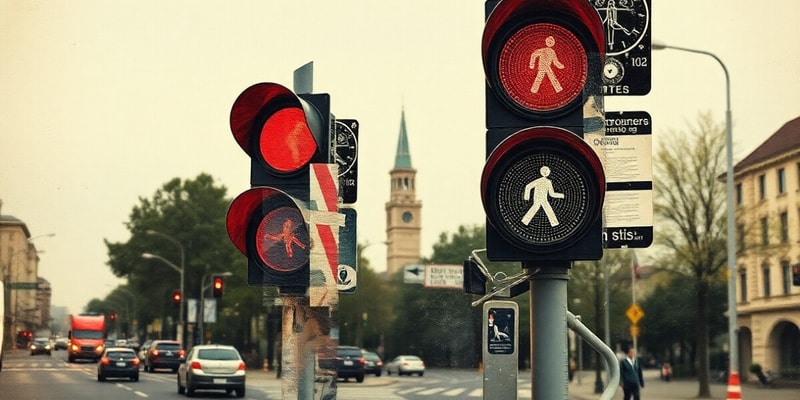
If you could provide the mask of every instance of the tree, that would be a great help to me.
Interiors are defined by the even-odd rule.
[[[128,220],[124,224],[131,234],[127,242],[105,242],[108,250],[108,265],[116,276],[127,278],[129,290],[137,295],[136,319],[140,321],[138,334],[144,335],[146,325],[157,319],[176,319],[177,313],[169,299],[172,291],[179,288],[179,273],[161,261],[142,259],[142,253],[153,253],[177,265],[181,263],[183,249],[184,267],[184,299],[199,298],[203,276],[209,284],[209,274],[217,272],[233,272],[232,276],[225,278],[226,292],[218,304],[219,319],[216,326],[206,326],[206,331],[219,333],[220,340],[243,347],[251,345],[254,339],[241,333],[249,331],[250,320],[263,312],[262,299],[264,292],[261,288],[251,288],[246,285],[247,269],[246,259],[233,246],[227,236],[225,221],[230,199],[226,197],[227,188],[214,184],[214,179],[209,174],[200,174],[194,179],[173,178],[156,191],[151,198],[139,198],[139,204],[133,207]],[[165,239],[165,235],[171,237],[176,243]],[[172,334],[164,332],[165,337]]]
[[[655,156],[654,203],[654,214],[658,220],[656,242],[668,250],[660,259],[658,263],[684,276],[692,282],[696,301],[695,312],[699,392],[697,397],[710,398],[709,371],[709,348],[708,295],[712,280],[727,263],[726,240],[726,187],[718,178],[725,170],[725,131],[723,126],[714,122],[709,114],[701,114],[695,125],[689,127],[689,133],[672,133],[662,136]]]

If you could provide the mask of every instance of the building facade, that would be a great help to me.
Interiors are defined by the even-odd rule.
[[[792,265],[800,264],[800,117],[787,123],[734,167],[735,186],[737,265],[736,289],[740,371],[744,377],[748,377],[750,365],[757,363],[766,371],[800,370],[800,287],[792,285]]]
[[[391,277],[406,265],[419,264],[421,256],[421,216],[422,203],[416,197],[416,170],[412,167],[406,126],[404,110],[401,114],[401,121],[394,167],[390,172],[390,199],[385,205],[387,221],[386,229],[387,239],[387,276]]]
[[[42,311],[42,306],[49,310],[50,304],[49,284],[46,285],[48,292],[46,296],[39,294],[40,284],[38,274],[39,257],[35,245],[30,241],[31,235],[25,223],[12,216],[2,214],[2,201],[0,201],[0,278],[5,284],[5,324],[6,340],[3,344],[4,348],[11,348],[17,344],[15,339],[17,332],[24,331],[35,332],[49,325],[49,311]],[[43,317],[48,319],[43,323]]]

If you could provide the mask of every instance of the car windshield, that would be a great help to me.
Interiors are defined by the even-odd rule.
[[[237,351],[230,349],[204,349],[198,351],[198,358],[208,360],[239,360],[240,358]]]
[[[48,344],[49,341],[46,339],[36,339],[35,338],[34,343],[38,345],[43,345]]]
[[[131,359],[135,357],[135,355],[133,352],[125,351],[112,351],[107,353],[107,357],[109,358],[116,359]]]
[[[72,338],[83,339],[103,339],[103,331],[87,330],[74,330],[72,334]]]

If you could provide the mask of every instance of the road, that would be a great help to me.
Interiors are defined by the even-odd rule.
[[[0,375],[0,399],[50,399],[54,400],[89,399],[139,400],[144,399],[183,399],[178,393],[174,374],[168,371],[153,373],[140,372],[140,382],[126,380],[111,380],[99,383],[96,378],[96,364],[91,362],[70,364],[66,362],[66,351],[54,352],[52,356],[41,355],[31,356],[26,351],[7,352],[4,362],[4,367]],[[413,400],[482,399],[482,373],[474,370],[428,369],[423,377],[413,376],[368,376],[361,385],[353,380],[337,382],[337,398],[349,400]],[[693,380],[675,380],[669,383],[658,380],[656,372],[646,370],[646,386],[642,397],[647,400],[688,399],[696,397],[697,383]],[[281,399],[281,382],[272,371],[248,370],[246,399]],[[764,389],[752,384],[744,384],[742,388],[742,399],[798,400],[800,396],[798,389]],[[581,385],[574,381],[569,384],[569,400],[599,399],[599,395],[593,393],[593,373],[584,372]],[[519,374],[517,391],[519,400],[531,399],[530,371],[524,371]],[[712,385],[712,399],[725,399],[727,385],[718,383]],[[197,398],[235,398],[222,392],[197,392]],[[619,390],[614,399],[621,399],[623,394]]]

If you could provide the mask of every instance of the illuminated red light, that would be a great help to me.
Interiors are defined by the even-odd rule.
[[[297,171],[308,163],[315,154],[317,147],[316,141],[308,127],[303,110],[299,108],[284,108],[271,115],[262,126],[259,144],[259,150],[262,157],[269,166],[282,173],[289,173]]]
[[[499,78],[503,88],[511,99],[525,109],[541,112],[557,110],[567,105],[580,95],[586,82],[588,66],[586,52],[579,39],[570,31],[562,26],[550,23],[537,23],[525,26],[518,30],[504,43],[500,52],[498,63]]]

